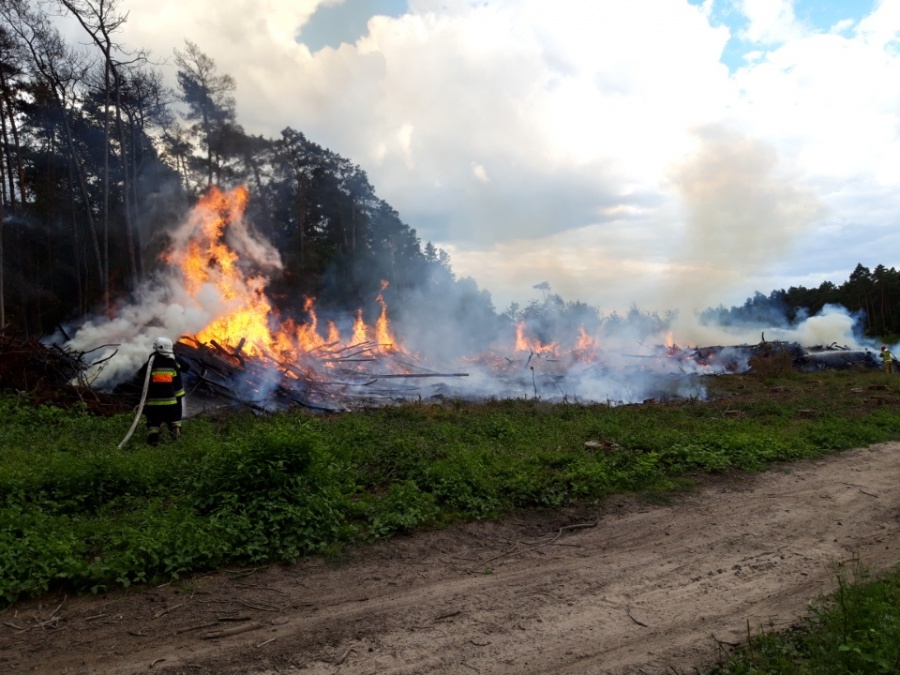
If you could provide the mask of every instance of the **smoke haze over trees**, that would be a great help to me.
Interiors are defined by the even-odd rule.
[[[807,318],[818,314],[829,305],[839,305],[858,316],[859,326],[864,336],[882,338],[890,342],[896,342],[900,333],[900,271],[879,264],[873,271],[859,263],[847,280],[839,286],[827,281],[820,284],[818,288],[793,287],[773,291],[767,296],[758,292],[742,305],[726,309],[722,307],[708,309],[701,314],[701,320],[726,326],[739,325],[795,325]]]
[[[209,186],[249,188],[248,219],[280,253],[284,270],[268,287],[280,311],[300,317],[306,296],[332,311],[377,310],[373,303],[383,281],[390,283],[386,292],[392,312],[417,314],[424,341],[446,320],[471,327],[465,334],[473,346],[502,328],[523,320],[540,339],[562,326],[567,334],[625,322],[645,326],[647,333],[659,330],[672,317],[643,314],[636,306],[624,315],[601,316],[598,309],[561,299],[546,283],[535,286],[544,296],[523,307],[514,304],[498,315],[488,294],[471,278],[457,279],[447,253],[420,239],[389,204],[379,197],[361,167],[308,139],[301,131],[286,127],[276,139],[247,134],[237,119],[234,92],[239,84],[190,40],[173,55],[178,89],[166,89],[156,57],[116,40],[128,14],[121,0],[0,0],[0,328],[37,336],[53,332],[59,324],[76,323],[98,312],[108,314],[151,276],[169,242],[168,234]],[[792,288],[750,298],[742,307],[710,309],[701,318],[735,324],[761,319],[779,323],[798,321],[833,303],[862,314],[867,335],[900,335],[900,275],[893,269],[859,267],[844,285],[824,283],[817,289]],[[77,44],[67,44],[51,22],[53,12],[73,16],[85,33]]]
[[[53,331],[57,325],[104,311],[136,289],[152,271],[168,242],[167,234],[211,184],[227,189],[243,183],[249,187],[248,217],[282,254],[285,272],[271,288],[285,312],[301,308],[306,294],[340,310],[370,304],[385,279],[393,295],[410,291],[455,296],[491,314],[490,297],[470,281],[455,279],[447,253],[421,241],[394,209],[378,197],[363,170],[287,127],[277,139],[248,135],[236,120],[233,77],[218,72],[214,62],[189,40],[174,56],[178,90],[167,90],[150,55],[116,43],[116,31],[128,17],[118,0],[63,0],[38,4],[14,0],[1,0],[0,7],[0,133],[2,260],[0,324],[34,336]],[[52,11],[73,15],[85,30],[84,46],[66,44],[49,19]]]

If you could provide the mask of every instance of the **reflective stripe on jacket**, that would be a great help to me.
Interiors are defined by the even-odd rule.
[[[176,360],[157,354],[153,360],[153,365],[151,370],[146,402],[146,406],[164,406],[177,404],[179,398],[185,396],[181,373],[182,367]],[[146,373],[147,363],[141,370],[141,374]]]

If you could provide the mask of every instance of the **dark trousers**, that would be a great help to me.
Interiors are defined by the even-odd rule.
[[[182,400],[179,396],[175,404],[165,405],[151,405],[145,406],[144,410],[146,418],[148,432],[153,433],[159,433],[163,425],[167,425],[170,431],[181,425],[183,407]]]

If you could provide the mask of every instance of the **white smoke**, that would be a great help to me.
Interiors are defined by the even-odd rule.
[[[670,180],[680,193],[685,212],[685,226],[682,250],[673,251],[669,273],[662,290],[664,308],[689,311],[713,305],[731,287],[764,270],[769,265],[789,254],[794,240],[821,214],[822,206],[811,190],[795,181],[773,148],[759,141],[722,126],[711,125],[697,130],[698,147],[695,153],[671,169]]]
[[[719,345],[749,345],[767,341],[795,342],[804,347],[826,346],[835,344],[852,349],[862,349],[873,345],[874,341],[862,339],[859,335],[859,317],[838,305],[826,305],[818,315],[807,318],[790,327],[757,321],[736,326],[726,326],[702,323],[695,315],[678,316],[672,327],[673,333],[686,345],[702,346]]]
[[[165,267],[138,288],[131,299],[114,309],[111,317],[97,316],[80,325],[65,347],[77,352],[89,354],[95,364],[86,374],[88,381],[99,388],[109,388],[132,377],[150,355],[153,341],[160,336],[168,337],[175,342],[182,336],[196,334],[216,320],[227,315],[241,300],[227,300],[212,283],[205,283],[193,294],[186,290],[181,268]],[[241,267],[248,271],[268,271],[281,269],[282,263],[276,248],[257,234],[236,209],[232,209],[223,235],[231,250],[237,254]],[[183,223],[170,233],[170,251],[183,251],[204,226],[202,213],[196,209],[188,214]],[[243,290],[248,297],[260,289],[261,279],[247,274]]]
[[[432,374],[464,373],[469,377],[411,380],[383,390],[402,399],[441,393],[462,398],[540,398],[554,400],[633,403],[656,397],[705,397],[697,375],[739,372],[747,368],[748,347],[767,341],[792,342],[807,347],[836,344],[857,349],[866,344],[856,337],[857,319],[841,307],[830,307],[792,327],[760,324],[738,326],[704,325],[695,313],[685,312],[664,316],[642,314],[636,307],[624,317],[603,317],[583,304],[575,311],[545,285],[545,303],[530,326],[529,346],[522,349],[509,322],[500,319],[472,279],[446,284],[439,303],[432,294],[402,293],[394,297],[392,329],[401,346],[413,352],[414,366]],[[153,340],[160,335],[174,339],[195,335],[265,289],[264,274],[283,268],[278,252],[246,223],[238,211],[233,211],[223,235],[244,275],[237,299],[229,300],[210,282],[189,293],[180,267],[164,268],[135,292],[133,300],[116,308],[111,318],[97,317],[81,325],[66,346],[74,351],[90,354],[97,364],[87,375],[96,387],[109,388],[132,377],[149,355]],[[195,209],[170,236],[175,253],[193,245],[198,231],[211,231],[206,216]],[[718,346],[717,359],[702,359],[688,350]],[[586,354],[576,345],[580,328],[594,342]],[[257,374],[270,391],[280,383],[274,369],[269,379],[264,371]],[[795,194],[772,189],[775,202]],[[698,225],[712,225],[712,219],[697,214]],[[764,209],[756,215],[772,217],[779,209]],[[734,242],[727,247],[730,254],[740,250],[742,245]],[[543,349],[551,342],[559,343],[553,351]],[[722,247],[727,236],[712,238]],[[213,259],[207,261],[212,270],[219,263]],[[687,182],[697,187],[697,174]],[[736,181],[746,189],[748,180]],[[697,279],[687,286],[696,290]],[[726,194],[735,192],[725,184]],[[762,252],[752,258],[760,262]]]

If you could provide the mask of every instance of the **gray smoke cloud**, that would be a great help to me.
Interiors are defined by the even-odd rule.
[[[474,280],[466,279],[445,285],[438,302],[433,293],[407,292],[390,296],[391,331],[402,349],[378,356],[376,372],[465,373],[466,378],[439,378],[379,386],[391,398],[424,397],[439,394],[464,398],[538,397],[551,400],[633,403],[656,397],[705,397],[698,375],[727,373],[746,369],[748,352],[737,347],[757,344],[763,338],[810,346],[836,343],[857,348],[869,345],[855,336],[856,317],[833,306],[793,327],[760,324],[732,327],[701,324],[693,314],[647,315],[635,307],[626,316],[601,316],[598,310],[551,295],[549,283],[537,286],[545,292],[544,303],[519,317],[499,318]],[[259,297],[268,283],[267,275],[282,269],[279,253],[244,220],[241,209],[232,204],[224,231],[210,218],[221,211],[194,209],[171,234],[170,260],[178,261],[185,251],[209,246],[204,269],[207,281],[187,283],[180,265],[165,267],[135,293],[133,301],[119,306],[111,318],[96,317],[80,325],[66,347],[94,355],[99,363],[88,375],[96,387],[111,387],[131,377],[147,357],[156,336],[195,335],[241,307],[242,297]],[[812,207],[802,191],[786,187],[769,178],[774,159],[765,149],[741,139],[728,137],[709,146],[679,174],[692,209],[693,242],[682,259],[699,264],[703,250],[738,256],[746,247],[745,266],[764,260],[769,243],[754,247],[754,236],[787,241],[782,227],[802,220]],[[245,276],[228,278],[237,299],[214,284],[227,265],[239,267]],[[715,361],[698,360],[686,350],[714,346],[723,347]],[[770,228],[749,228],[756,218],[779,218]],[[278,370],[273,366],[269,377],[260,373],[268,388],[278,385]],[[353,316],[334,318],[339,325],[352,326]],[[731,214],[753,205],[753,217]],[[317,362],[317,353],[297,357]],[[508,319],[522,320],[517,332]],[[309,372],[326,372],[319,362]],[[372,391],[357,387],[363,398]],[[229,249],[210,246],[225,241]],[[266,319],[277,321],[274,311]]]
[[[740,287],[743,280],[751,276],[757,276],[770,265],[788,255],[794,242],[822,213],[822,206],[810,190],[794,181],[779,163],[778,155],[771,146],[723,126],[714,125],[697,129],[698,150],[671,170],[670,179],[681,195],[685,220],[683,244],[680,250],[673,251],[671,270],[665,280],[663,293],[668,307],[701,309],[714,304],[732,287]]]

